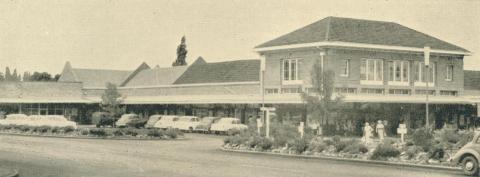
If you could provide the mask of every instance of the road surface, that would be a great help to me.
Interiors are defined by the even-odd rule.
[[[14,168],[19,170],[21,176],[33,176],[37,177],[50,176],[123,176],[127,177],[138,176],[205,177],[243,177],[247,176],[264,177],[309,177],[326,176],[330,177],[339,176],[380,177],[395,176],[418,177],[433,176],[431,177],[463,176],[460,172],[456,172],[406,167],[400,167],[328,160],[307,159],[227,152],[219,150],[223,136],[187,134],[185,140],[153,141],[131,141],[109,140],[49,138],[0,135],[0,168]]]

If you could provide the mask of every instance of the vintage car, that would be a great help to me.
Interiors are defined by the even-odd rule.
[[[153,115],[151,116],[150,116],[146,124],[145,123],[145,128],[154,128],[154,126],[162,117],[162,115]]]
[[[146,125],[147,120],[142,119],[136,114],[123,114],[120,119],[116,122],[116,126],[121,128],[124,127],[132,127],[139,128],[144,127],[145,123]]]
[[[38,127],[39,126],[65,127],[70,126],[76,128],[77,126],[75,122],[67,120],[64,116],[60,115],[33,115],[27,116],[23,114],[9,114],[11,115],[7,115],[6,119],[0,121],[0,125],[21,125]]]
[[[202,118],[200,122],[195,131],[200,132],[206,133],[210,132],[210,129],[212,124],[220,119],[219,117],[205,117],[203,118]]]
[[[240,119],[236,118],[221,118],[219,121],[211,125],[210,131],[214,133],[225,133],[230,130],[241,130],[249,128],[246,125],[242,124],[241,123]]]
[[[177,121],[179,118],[179,116],[171,115],[165,115],[167,116],[162,116],[162,118],[158,121],[155,123],[154,128],[158,128],[162,129],[173,128],[175,121]]]
[[[480,132],[476,132],[474,135],[472,140],[470,141],[459,150],[451,159],[452,163],[461,165],[463,172],[467,175],[471,175],[471,176],[480,174],[479,173],[479,169],[480,149]]]
[[[0,125],[25,125],[30,123],[28,116],[24,114],[8,114],[5,119],[0,120]]]
[[[177,121],[175,121],[172,127],[173,128],[174,128],[185,131],[193,132],[197,127],[200,123],[200,119],[198,117],[194,116],[180,116]]]

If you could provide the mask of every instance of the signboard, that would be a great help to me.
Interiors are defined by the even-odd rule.
[[[429,66],[430,58],[430,52],[431,48],[429,46],[425,46],[424,49],[424,56],[425,60],[424,62],[426,66]]]
[[[404,142],[405,142],[404,139],[404,135],[407,134],[407,129],[405,124],[399,124],[399,127],[397,129],[397,134],[400,134],[401,136],[401,141]]]

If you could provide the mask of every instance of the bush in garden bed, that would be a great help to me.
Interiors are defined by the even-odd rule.
[[[373,152],[373,153],[370,158],[370,159],[375,160],[386,160],[391,157],[397,157],[400,155],[400,151],[393,146],[392,144],[388,143],[381,143],[383,144],[379,144]]]
[[[313,138],[309,143],[308,147],[308,151],[320,153],[327,149],[329,145],[326,142],[320,138]]]
[[[271,149],[273,145],[273,141],[270,139],[265,137],[257,136],[252,136],[254,137],[250,137],[250,139],[245,142],[250,148],[257,148],[261,150],[269,150]]]
[[[31,128],[33,129],[33,132],[42,133],[46,133],[50,130],[51,130],[52,127],[44,125],[43,126],[35,127]]]
[[[149,129],[147,133],[147,136],[152,137],[161,137],[165,135],[165,132],[163,130],[155,129]]]
[[[108,134],[105,129],[101,128],[93,128],[95,129],[90,129],[89,132],[89,134],[102,137],[107,136]]]
[[[347,145],[342,151],[343,152],[351,154],[360,154],[367,153],[368,151],[368,149],[364,144],[357,140],[347,140],[349,141],[345,141]]]
[[[308,148],[309,143],[307,139],[305,138],[297,138],[295,139],[294,139],[293,143],[290,144],[292,148],[293,151],[299,154],[300,154],[306,151]]]
[[[427,152],[432,144],[433,142],[434,137],[432,133],[432,132],[427,129],[423,128],[418,128],[420,129],[415,130],[413,134],[412,135],[412,140],[413,144],[417,146],[422,147],[425,152]]]

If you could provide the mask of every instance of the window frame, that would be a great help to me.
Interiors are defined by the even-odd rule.
[[[299,58],[290,58],[288,59],[283,59],[282,62],[282,84],[287,85],[296,85],[304,83],[299,79],[298,70]],[[286,67],[285,65],[288,61],[288,78],[286,78]],[[294,63],[295,68],[292,68],[292,63]],[[294,73],[293,74],[292,69],[294,69]],[[295,78],[292,77],[294,76]],[[295,62],[292,62],[293,61]]]
[[[410,66],[410,61],[408,60],[389,60],[388,63],[388,73],[389,78],[388,81],[388,85],[403,86],[409,86],[410,80],[411,71]],[[399,67],[399,80],[397,80],[397,67]],[[406,69],[406,71],[405,70],[405,66],[407,66]],[[392,68],[390,67],[393,67],[393,70],[391,70]],[[406,72],[406,76],[405,77],[405,72]]]
[[[361,59],[360,74],[361,76],[363,68],[365,71],[365,78],[360,77],[360,84],[363,85],[383,85],[384,77],[384,61],[383,59],[363,58]],[[369,80],[369,74],[373,74],[373,80]],[[371,62],[373,62],[373,70],[370,67]],[[370,73],[370,71],[373,71],[373,73]],[[381,71],[381,73],[378,73],[378,71]],[[365,62],[365,66],[363,65]],[[381,70],[380,69],[381,66]]]
[[[425,66],[423,61],[416,61],[418,64],[417,68],[414,69],[417,70],[418,69],[418,72],[414,73],[417,75],[414,77],[414,86],[419,86],[426,87],[426,83],[428,82],[428,86],[435,86],[436,76],[436,62],[430,62],[430,66],[428,68],[432,70],[430,77],[432,77],[432,81],[430,82],[429,80],[431,79],[427,78],[425,73],[425,79],[428,81],[424,81],[423,78],[423,73],[426,67]],[[417,82],[416,77],[418,77],[418,81]],[[415,68],[415,63],[414,62],[414,66]]]
[[[454,72],[453,74],[454,69],[454,65],[452,64],[447,64],[446,69],[446,74],[445,81],[453,81],[453,76]]]
[[[350,60],[349,59],[346,59],[342,60],[341,74],[339,75],[342,77],[348,77],[349,75],[350,64]]]

